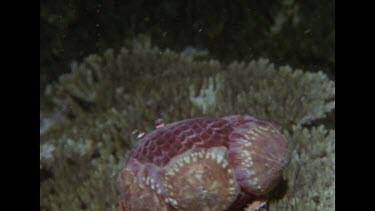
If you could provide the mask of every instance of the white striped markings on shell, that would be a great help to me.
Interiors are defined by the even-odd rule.
[[[269,176],[267,175],[259,175],[254,165],[253,156],[254,155],[263,159],[268,160],[272,159],[272,158],[259,155],[256,149],[252,149],[252,141],[256,141],[257,139],[262,137],[264,139],[267,137],[273,139],[272,135],[273,136],[278,135],[279,132],[271,125],[265,125],[261,126],[254,126],[250,129],[246,129],[242,131],[243,139],[239,138],[233,142],[235,147],[233,148],[236,153],[235,153],[240,165],[236,167],[242,175],[246,175],[246,179],[240,183],[242,187],[253,193],[262,193],[267,190],[263,185],[265,180],[259,181],[262,179],[257,176]],[[271,165],[267,163],[261,164],[268,168]],[[282,162],[277,160],[271,160],[277,162]],[[257,165],[261,165],[258,161]]]
[[[122,172],[120,176],[121,176],[120,180],[122,191],[122,195],[123,193],[122,199],[127,199],[120,202],[124,205],[125,210],[149,210],[168,211],[168,206],[164,202],[162,197],[154,192],[149,190],[149,188],[154,186],[155,182],[152,178],[148,177],[138,177],[129,169],[125,168]],[[156,187],[160,186],[156,183]],[[143,201],[143,203],[139,203],[139,201]],[[152,207],[149,206],[152,205]]]
[[[252,156],[252,149],[251,149],[253,145],[252,141],[254,141],[266,131],[268,131],[268,128],[264,127],[255,126],[250,129],[246,129],[240,132],[244,138],[238,138],[232,141],[231,150],[235,154],[236,160],[238,164],[236,165],[235,170],[236,168],[239,175],[236,176],[242,175],[241,178],[247,178],[242,180],[241,185],[256,187],[258,190],[262,190],[262,186],[258,183],[259,179],[255,170],[253,166],[254,164]]]
[[[165,167],[164,186],[166,189],[166,195],[165,202],[169,204],[178,210],[226,210],[236,198],[239,192],[240,188],[237,182],[233,171],[229,166],[225,156],[227,149],[224,147],[213,147],[208,149],[193,150],[189,150],[184,153],[173,158]]]

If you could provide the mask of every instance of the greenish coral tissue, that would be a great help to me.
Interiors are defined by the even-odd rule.
[[[72,64],[71,73],[62,75],[58,82],[49,85],[45,93],[52,106],[49,111],[41,111],[40,150],[40,170],[41,174],[40,189],[40,202],[41,210],[118,210],[118,202],[117,175],[127,153],[137,139],[131,135],[134,129],[152,130],[154,121],[162,117],[166,123],[187,118],[206,115],[223,116],[233,114],[246,114],[278,123],[289,141],[289,154],[290,160],[284,172],[285,192],[277,199],[269,200],[268,209],[273,210],[334,210],[334,202],[335,178],[334,174],[335,132],[322,125],[316,125],[316,120],[322,120],[334,109],[335,84],[325,74],[295,70],[288,66],[276,67],[265,58],[247,63],[237,62],[223,64],[198,51],[186,51],[178,53],[153,47],[148,43],[136,43],[118,51],[108,50],[101,55],[90,55],[81,62]]]

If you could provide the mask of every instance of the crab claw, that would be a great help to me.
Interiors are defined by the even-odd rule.
[[[119,211],[125,211],[125,209],[122,202],[121,203],[121,199],[119,203],[120,203]]]

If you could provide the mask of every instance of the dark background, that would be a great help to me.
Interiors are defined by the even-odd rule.
[[[147,1],[141,0],[133,1],[107,0],[103,1],[83,0],[62,0],[48,1],[42,0],[40,6],[40,87],[41,97],[47,84],[57,79],[59,75],[70,71],[70,63],[74,60],[80,61],[89,54],[100,53],[106,49],[111,48],[117,49],[123,46],[125,41],[133,39],[140,35],[150,36],[153,45],[180,51],[188,46],[208,50],[212,57],[226,63],[236,60],[248,61],[262,57],[267,58],[277,65],[288,65],[308,71],[322,71],[335,81],[335,0],[315,0],[298,1],[284,0],[273,0],[251,1],[245,0],[223,1],[214,0],[196,1]]]

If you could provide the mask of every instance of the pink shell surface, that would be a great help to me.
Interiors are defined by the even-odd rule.
[[[260,120],[250,116],[231,115],[222,118],[210,117],[204,117],[184,120],[165,125],[148,134],[140,140],[129,154],[122,171],[120,175],[121,199],[125,206],[125,210],[183,210],[200,209],[205,210],[232,209],[242,196],[262,197],[272,190],[278,179],[287,159],[286,153],[287,141],[272,123]],[[217,185],[213,187],[198,179],[192,180],[194,172],[202,172],[203,177],[209,177]],[[223,204],[210,202],[215,198],[220,198],[222,192]],[[195,197],[194,203],[187,200]],[[192,159],[199,160],[191,163]],[[215,191],[218,187],[222,191]],[[180,190],[186,190],[180,194]]]

